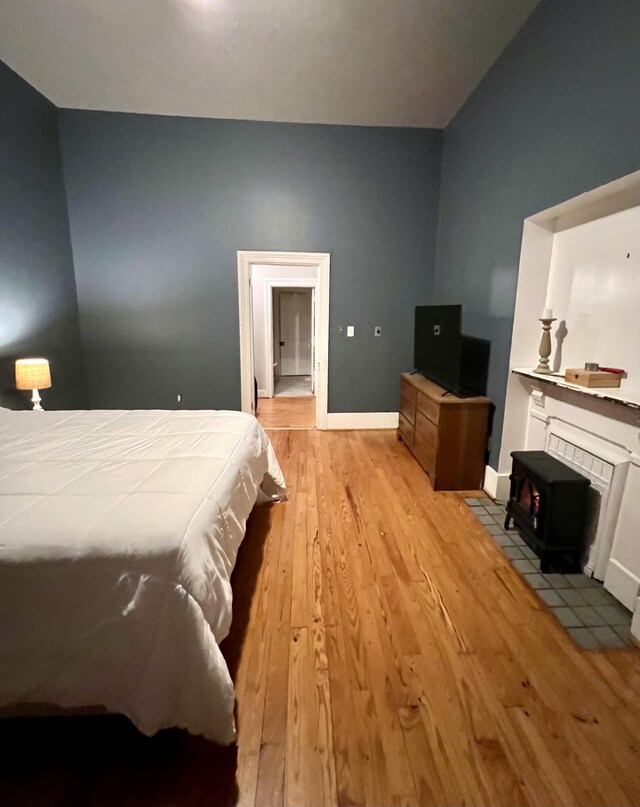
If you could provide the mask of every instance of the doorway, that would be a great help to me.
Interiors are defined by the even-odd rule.
[[[315,377],[313,355],[315,349],[313,327],[315,316],[315,287],[307,288],[290,288],[273,285],[271,289],[272,297],[272,322],[273,332],[271,336],[273,347],[273,397],[300,397],[313,396],[315,392]]]
[[[238,252],[238,266],[242,411],[255,413],[266,428],[327,428],[328,384],[329,284],[330,259],[327,253],[309,253]]]

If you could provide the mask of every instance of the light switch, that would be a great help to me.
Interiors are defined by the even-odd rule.
[[[355,333],[355,327],[352,325],[348,325],[347,328],[347,337],[354,337]]]

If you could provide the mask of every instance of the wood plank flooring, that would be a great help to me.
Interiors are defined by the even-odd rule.
[[[306,429],[315,428],[316,422],[316,396],[303,396],[299,397],[289,396],[265,398],[258,399],[258,407],[257,418],[265,429]]]
[[[640,801],[640,654],[636,649],[595,652],[580,651],[506,561],[456,493],[433,493],[426,477],[392,432],[324,432],[300,430],[270,433],[289,485],[289,502],[255,509],[234,573],[234,622],[223,648],[237,687],[238,748],[223,749],[179,731],[162,732],[151,740],[141,737],[121,718],[20,721],[0,725],[0,804],[105,805],[310,805],[544,805],[637,805]]]
[[[456,494],[433,493],[424,474],[391,432],[308,433],[276,432],[271,435],[290,487],[290,502],[259,514],[249,533],[264,532],[264,554],[238,668],[238,783],[240,804],[395,805],[619,805],[639,803],[640,771],[638,764],[640,655],[637,651],[581,652],[509,565]]]

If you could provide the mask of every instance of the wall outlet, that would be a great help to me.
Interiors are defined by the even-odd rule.
[[[375,326],[374,329],[374,336],[380,336],[382,332],[381,326]]]
[[[348,325],[347,328],[347,337],[354,337],[355,335],[355,327],[352,325]]]

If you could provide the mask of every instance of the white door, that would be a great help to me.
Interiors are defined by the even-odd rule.
[[[275,386],[275,379],[281,375],[280,322],[280,288],[272,288],[272,326],[273,332],[272,336],[273,354],[273,382],[271,388],[272,393]]]
[[[312,316],[311,311],[312,305],[311,290],[299,291],[280,291],[280,375],[288,376],[311,375]]]
[[[311,291],[311,392],[314,396],[316,393],[316,345],[315,341],[316,333],[316,290],[314,286]]]

